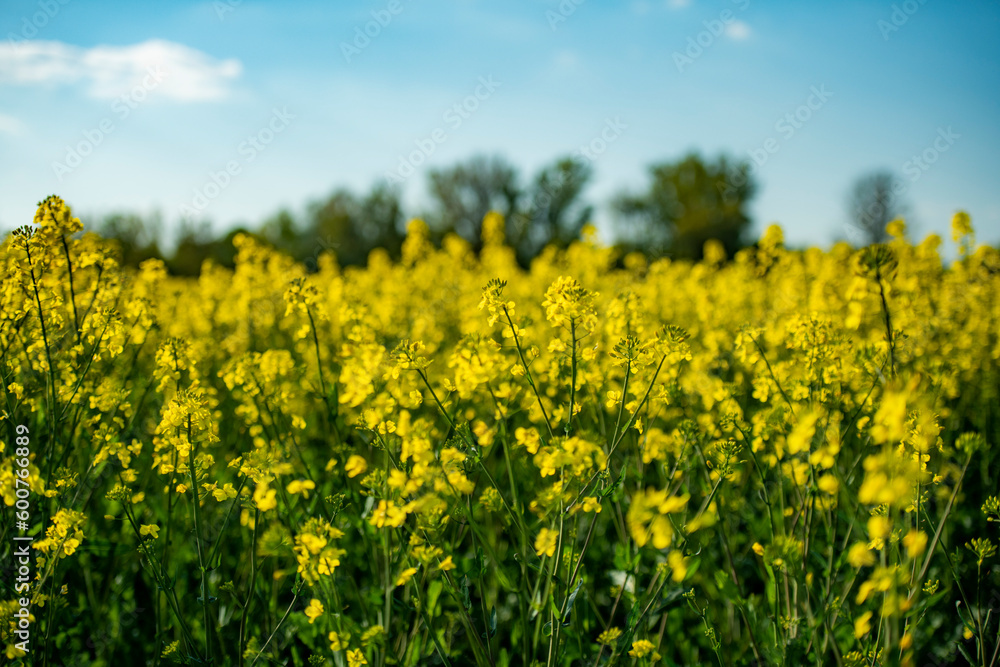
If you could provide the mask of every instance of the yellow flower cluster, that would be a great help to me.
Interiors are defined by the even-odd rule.
[[[340,558],[347,553],[345,549],[340,549],[334,546],[334,540],[344,537],[344,532],[332,526],[324,519],[315,517],[308,520],[296,536],[294,549],[298,563],[298,571],[304,580],[310,583],[317,583],[320,577],[329,577],[333,575],[335,568],[341,564]]]
[[[376,250],[365,268],[341,268],[329,253],[308,270],[248,233],[233,236],[234,268],[206,262],[198,279],[175,278],[158,259],[122,269],[115,245],[86,232],[62,200],[52,196],[40,204],[34,225],[18,229],[0,248],[0,493],[8,512],[24,511],[37,561],[33,606],[68,588],[36,622],[56,633],[71,613],[85,623],[79,636],[103,632],[90,618],[122,618],[142,591],[114,600],[84,573],[109,568],[155,592],[158,653],[204,663],[280,661],[308,646],[318,665],[336,651],[336,664],[658,664],[736,664],[743,656],[792,664],[869,664],[890,653],[905,665],[934,647],[933,632],[976,633],[981,656],[994,653],[994,633],[966,601],[958,620],[950,610],[995,558],[1000,507],[989,473],[1000,394],[1000,252],[978,243],[968,214],[952,219],[956,251],[947,256],[937,235],[911,244],[902,220],[889,224],[889,242],[869,248],[788,249],[777,225],[732,258],[711,241],[700,263],[627,255],[599,244],[593,231],[565,248],[547,248],[525,270],[504,242],[505,219],[493,212],[484,221],[482,250],[450,235],[437,246],[426,223],[411,221],[398,263]],[[956,534],[968,547],[954,559]],[[18,655],[4,627],[7,656]],[[30,488],[31,513],[18,505]]]

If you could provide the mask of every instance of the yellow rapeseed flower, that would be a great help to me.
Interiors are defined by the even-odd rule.
[[[856,618],[854,622],[854,636],[859,639],[868,634],[871,630],[870,620],[873,615],[871,611],[867,611]]]
[[[866,542],[855,542],[848,551],[847,559],[850,565],[855,568],[873,565],[877,560]]]
[[[541,556],[553,556],[557,546],[558,532],[543,527],[536,538],[535,545],[536,555]]]
[[[310,490],[315,489],[315,483],[310,480],[294,480],[287,485],[286,489],[289,494],[294,495],[301,493],[304,498],[308,498]]]
[[[320,600],[313,598],[310,602],[305,610],[305,613],[309,620],[310,625],[320,616],[324,613],[324,609]]]
[[[903,544],[909,558],[916,558],[924,553],[929,538],[925,532],[917,530],[910,530],[903,539]]]
[[[345,470],[350,478],[353,478],[365,472],[368,467],[367,461],[362,456],[356,455],[351,455],[348,460],[345,466]]]
[[[269,488],[268,483],[259,483],[256,488],[253,495],[253,499],[258,509],[262,512],[267,512],[277,507],[277,493],[275,489]]]
[[[631,650],[629,651],[629,655],[636,658],[641,658],[652,653],[655,649],[655,645],[648,640],[642,639],[644,640],[638,640],[633,642]]]
[[[404,570],[395,581],[395,586],[403,586],[410,581],[414,574],[415,575],[417,571],[417,567],[411,567]]]
[[[612,627],[600,634],[597,638],[598,644],[607,645],[614,643],[622,634],[622,630],[617,627]]]

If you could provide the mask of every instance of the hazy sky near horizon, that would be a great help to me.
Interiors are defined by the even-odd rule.
[[[414,214],[426,205],[426,171],[479,154],[501,154],[519,168],[523,180],[557,157],[580,153],[593,162],[594,180],[587,193],[601,230],[608,229],[607,201],[616,193],[648,184],[648,166],[696,151],[711,158],[723,152],[756,163],[760,190],[751,207],[757,232],[773,221],[784,226],[788,243],[825,245],[848,236],[846,198],[853,179],[876,168],[894,170],[902,179],[915,238],[936,231],[947,239],[950,217],[958,208],[969,211],[981,242],[1000,243],[1000,3],[907,1],[799,3],[758,0],[636,0],[512,0],[508,2],[400,0],[254,2],[250,0],[143,2],[12,0],[0,10],[0,230],[30,222],[37,201],[57,192],[83,217],[128,210],[160,213],[169,228],[188,212],[213,221],[215,229],[257,224],[283,207],[297,211],[341,185],[363,192],[390,174],[401,174],[407,203]]]

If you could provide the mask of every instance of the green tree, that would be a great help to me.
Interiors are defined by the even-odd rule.
[[[592,176],[592,170],[588,162],[568,157],[559,159],[539,171],[522,199],[522,204],[507,224],[508,240],[516,250],[519,261],[526,266],[546,245],[553,244],[563,247],[579,237],[581,229],[592,217],[594,207],[583,201],[583,193]]]
[[[509,223],[523,194],[518,184],[516,169],[500,157],[475,156],[467,161],[447,168],[431,170],[429,174],[429,189],[433,204],[432,212],[427,216],[429,225],[438,233],[453,231],[472,243],[477,251],[481,246],[481,222],[488,211],[495,210],[502,214]]]
[[[160,220],[157,215],[147,220],[137,214],[117,212],[106,216],[95,225],[85,224],[85,229],[95,228],[102,237],[116,240],[120,248],[122,265],[136,267],[143,261],[150,258],[163,258],[159,245]]]
[[[865,245],[881,243],[888,239],[886,228],[889,222],[902,216],[907,208],[901,197],[905,187],[898,177],[889,170],[877,170],[859,177],[854,183],[849,194],[848,207],[851,225],[860,235],[861,243]]]
[[[398,189],[388,185],[378,184],[367,195],[360,197],[345,189],[338,189],[327,199],[310,205],[307,216],[306,228],[290,250],[292,255],[310,265],[314,262],[321,252],[329,250],[335,253],[341,265],[363,265],[367,260],[368,255],[374,248],[384,248],[393,257],[398,257],[405,234],[405,219]]]
[[[166,260],[167,266],[172,274],[183,276],[199,276],[203,263],[207,260],[211,260],[217,264],[230,268],[234,268],[236,251],[231,241],[238,233],[252,233],[244,227],[238,227],[219,237],[214,236],[210,222],[206,221],[195,222],[186,220],[182,222],[177,246],[173,256]]]
[[[286,209],[281,209],[277,214],[265,220],[260,229],[260,235],[276,247],[285,251],[294,256],[302,231],[291,213]]]
[[[637,194],[622,193],[611,203],[619,225],[619,235],[625,245],[680,258],[701,259],[705,241],[716,239],[722,243],[730,257],[744,245],[744,235],[751,223],[747,207],[756,190],[748,162],[733,162],[723,155],[712,161],[703,160],[697,153],[690,153],[678,161],[654,165],[650,170],[652,179],[646,191]]]

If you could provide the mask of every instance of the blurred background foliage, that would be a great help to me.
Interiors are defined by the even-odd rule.
[[[173,275],[197,276],[205,259],[230,268],[234,265],[233,235],[247,232],[315,270],[321,253],[334,252],[340,266],[364,266],[373,250],[382,249],[393,259],[399,258],[407,220],[416,217],[426,220],[437,243],[450,232],[461,236],[477,251],[482,247],[481,224],[487,211],[499,211],[506,221],[506,237],[524,268],[549,244],[564,249],[592,219],[595,207],[587,192],[594,172],[587,160],[570,156],[558,157],[525,180],[516,167],[500,155],[476,155],[450,166],[427,171],[427,203],[419,210],[407,210],[399,188],[381,180],[364,194],[339,186],[328,196],[308,203],[300,214],[284,208],[258,224],[240,226],[219,235],[208,220],[184,220],[172,243],[164,242],[164,224],[158,213],[145,218],[132,212],[116,212],[98,219],[84,217],[85,225],[120,244],[123,264],[136,267],[147,258],[163,259]],[[750,207],[758,188],[752,164],[723,154],[709,159],[693,151],[673,161],[663,161],[648,167],[648,181],[638,189],[620,191],[610,199],[612,244],[624,255],[635,250],[650,256],[700,260],[706,241],[716,238],[730,257],[751,243],[753,222]],[[884,241],[885,225],[908,210],[899,195],[898,177],[888,170],[876,170],[859,177],[847,192],[845,223],[856,245]]]

